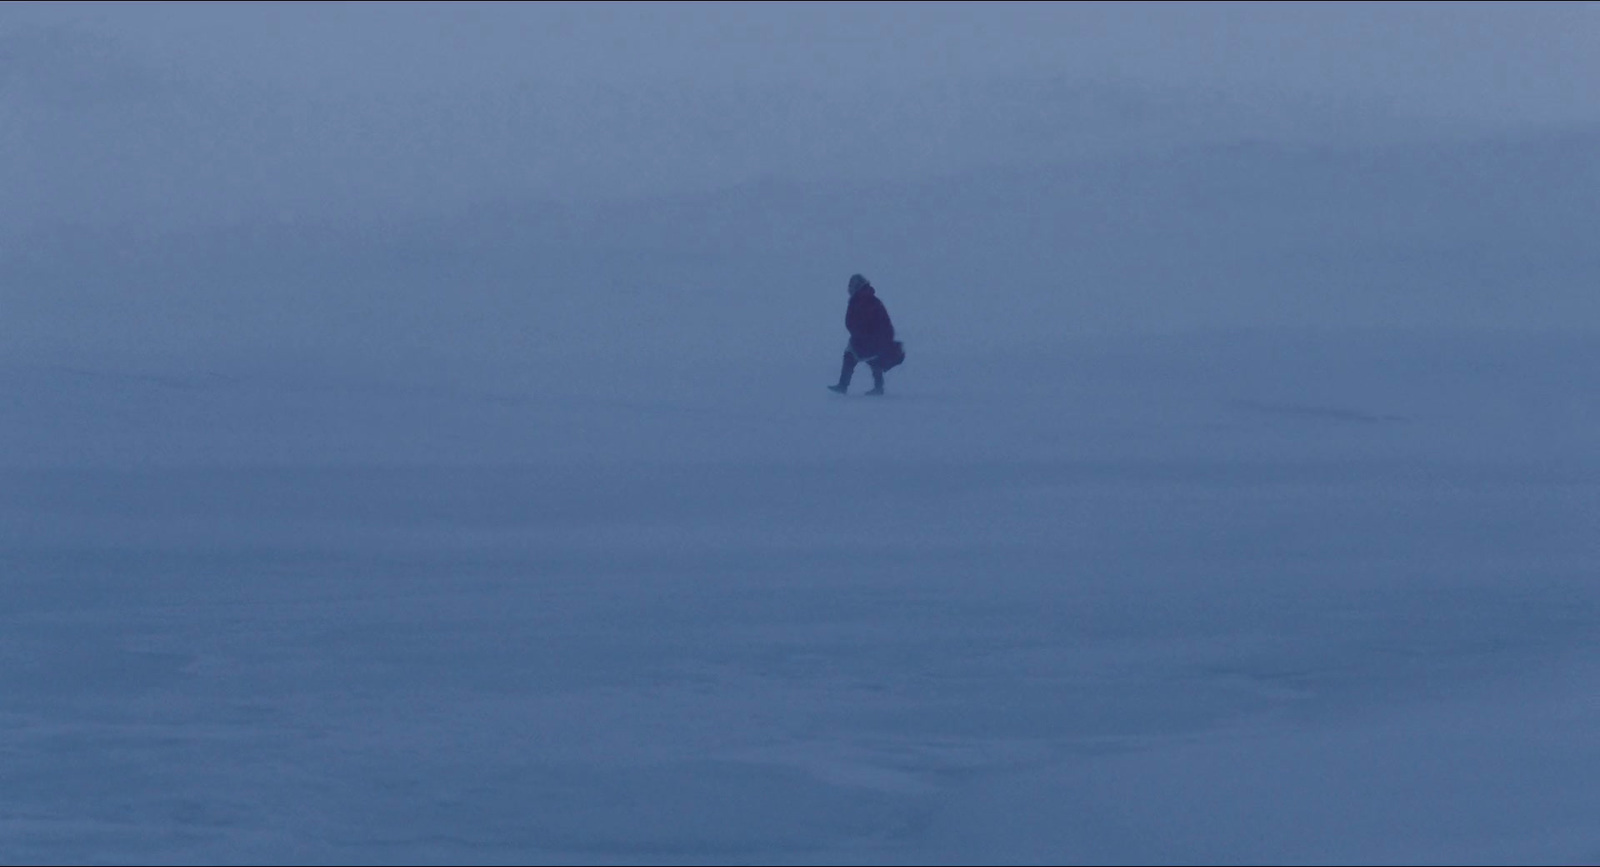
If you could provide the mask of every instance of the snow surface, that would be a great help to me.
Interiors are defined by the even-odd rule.
[[[828,394],[838,351],[707,365],[662,357],[603,379],[579,357],[494,366],[130,357],[11,358],[0,370],[0,861],[8,863],[1600,863],[1600,456],[1600,341],[1565,336],[1340,332],[1153,337],[1011,354],[954,356],[914,341],[884,400]]]

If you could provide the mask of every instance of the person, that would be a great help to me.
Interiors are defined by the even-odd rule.
[[[862,274],[854,274],[848,281],[849,300],[845,320],[846,328],[850,336],[844,354],[839,381],[829,389],[840,394],[847,393],[856,365],[866,362],[873,373],[874,387],[867,395],[884,395],[884,373],[904,360],[902,345],[895,340],[895,330],[886,308],[878,297],[872,284]]]

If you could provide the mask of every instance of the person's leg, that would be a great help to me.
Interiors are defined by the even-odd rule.
[[[866,394],[873,395],[884,395],[884,371],[876,365],[872,365],[870,369],[872,373],[874,382],[874,388]]]
[[[847,391],[853,376],[853,372],[858,362],[857,358],[852,350],[848,349],[844,352],[838,384],[828,387],[834,391],[842,394]]]

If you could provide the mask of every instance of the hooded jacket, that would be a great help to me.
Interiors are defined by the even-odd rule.
[[[845,324],[850,336],[850,346],[862,358],[878,355],[891,349],[895,338],[895,330],[886,308],[870,284],[864,283],[852,291],[846,313]]]

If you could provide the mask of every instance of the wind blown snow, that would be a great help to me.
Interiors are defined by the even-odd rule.
[[[1353,332],[1079,343],[1053,353],[955,355],[916,343],[882,399],[827,394],[838,351],[707,369],[658,363],[595,389],[529,365],[395,370],[75,357],[7,363],[0,455],[0,860],[13,863],[1356,863],[1593,863],[1600,859],[1599,460],[1600,343],[1588,339]]]

